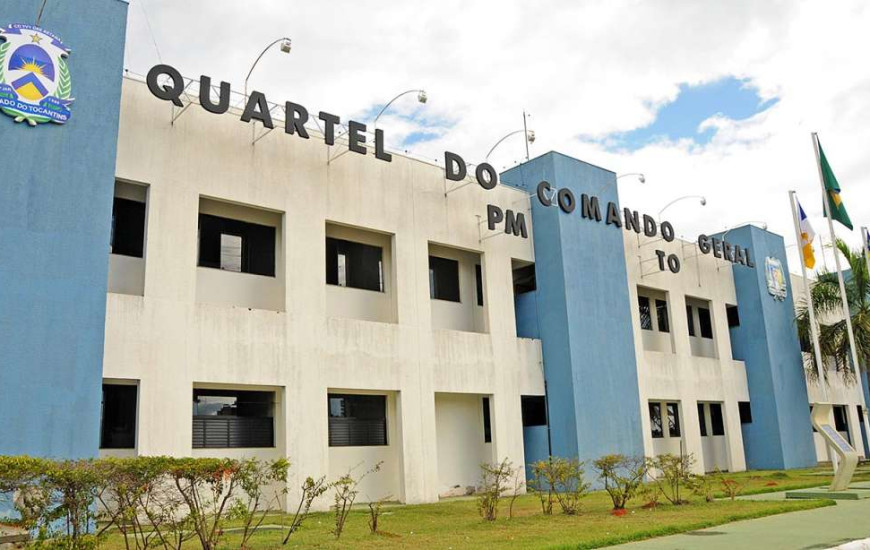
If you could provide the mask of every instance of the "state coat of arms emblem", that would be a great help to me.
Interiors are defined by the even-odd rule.
[[[0,27],[0,111],[14,118],[16,122],[26,122],[31,126],[48,122],[63,124],[70,119],[70,107],[73,102],[70,73],[67,61],[70,52],[56,35],[37,26],[26,24],[11,24],[6,27]]]

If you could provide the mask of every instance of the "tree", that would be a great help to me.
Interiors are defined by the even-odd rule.
[[[822,271],[810,288],[811,299],[815,311],[818,330],[820,350],[823,358],[833,360],[836,370],[847,382],[854,381],[855,373],[851,367],[851,359],[847,329],[842,310],[842,301],[836,272]],[[836,239],[836,247],[845,259],[847,266],[851,271],[844,280],[856,345],[856,352],[860,369],[866,370],[870,361],[870,279],[868,275],[864,253],[859,249],[851,250],[844,241]],[[796,319],[799,336],[803,342],[808,342],[812,348],[808,303],[805,298],[797,305],[798,314]],[[813,354],[806,357],[805,368],[811,378],[816,378],[819,374],[816,369]]]

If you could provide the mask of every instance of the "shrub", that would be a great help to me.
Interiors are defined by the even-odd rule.
[[[359,483],[366,477],[371,474],[379,471],[383,463],[381,460],[372,468],[363,473],[359,478],[354,478],[351,470],[331,485],[335,491],[334,501],[335,503],[335,523],[333,533],[336,539],[340,538],[344,528],[352,506],[359,492],[358,487]]]
[[[742,492],[744,485],[737,480],[736,479],[727,477],[724,472],[723,472],[717,468],[715,472],[724,493],[733,501],[735,500],[738,495]]]
[[[371,534],[378,534],[378,524],[382,505],[393,497],[390,495],[374,501],[370,501],[368,505],[370,517],[369,518],[369,525]]]
[[[558,457],[551,457],[546,461],[540,461],[532,466],[536,477],[536,485],[544,485],[547,489],[548,508],[552,509],[552,499],[554,495],[564,515],[574,515],[579,512],[580,500],[585,496],[590,485],[584,481],[584,472],[583,463],[575,458],[569,459]]]
[[[513,474],[513,464],[506,458],[497,464],[481,464],[480,467],[482,472],[478,500],[478,509],[483,519],[487,521],[495,521],[497,517],[499,504],[500,499],[508,488],[507,484]]]
[[[233,505],[231,517],[241,519],[243,523],[242,540],[240,544],[241,548],[247,548],[251,537],[263,522],[269,510],[280,507],[280,497],[287,492],[287,478],[290,462],[284,458],[263,462],[255,458],[241,460],[237,473],[239,485],[246,498],[236,500]],[[278,488],[274,488],[274,484],[278,484]]]
[[[715,501],[713,487],[713,477],[706,475],[702,476],[692,476],[690,480],[690,487],[693,493],[704,498],[706,502],[711,502]]]
[[[650,467],[656,472],[655,481],[664,497],[674,505],[681,505],[688,502],[683,497],[683,489],[691,484],[693,476],[691,472],[692,466],[696,462],[692,453],[679,456],[671,454],[664,454],[650,459]]]
[[[599,473],[599,477],[602,481],[605,489],[612,501],[614,510],[621,510],[625,508],[626,503],[636,495],[648,470],[647,460],[643,457],[629,457],[619,454],[610,454],[595,460],[593,464]]]
[[[307,477],[301,488],[301,497],[288,531],[281,544],[286,545],[291,537],[302,525],[305,519],[308,517],[313,501],[319,497],[329,489],[331,485],[327,483],[325,476],[315,480],[311,477]]]
[[[553,506],[554,493],[553,484],[548,481],[548,477],[546,471],[549,466],[549,461],[537,461],[531,465],[532,475],[532,479],[529,483],[529,487],[532,488],[539,499],[541,506],[543,515],[551,515]]]

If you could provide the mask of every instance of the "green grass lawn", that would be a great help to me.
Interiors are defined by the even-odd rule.
[[[528,494],[517,499],[512,520],[507,518],[508,499],[503,500],[499,519],[493,523],[483,522],[479,517],[474,499],[453,499],[434,504],[384,507],[380,520],[381,535],[373,535],[369,533],[367,508],[359,507],[351,513],[345,531],[339,541],[332,536],[333,516],[328,513],[312,514],[299,532],[292,536],[287,548],[422,549],[567,548],[593,548],[703,528],[739,520],[831,505],[829,500],[803,501],[718,500],[710,503],[692,495],[690,504],[679,506],[660,503],[656,509],[644,508],[640,498],[630,502],[627,514],[621,517],[611,515],[611,502],[604,492],[594,492],[584,499],[581,513],[577,516],[564,516],[557,512],[550,516],[543,516],[537,497]],[[743,494],[775,491],[824,484],[830,480],[829,476],[819,475],[820,469],[782,472],[758,471],[731,475],[745,485]],[[283,534],[276,530],[264,530],[254,535],[251,549],[279,548]],[[226,548],[239,548],[239,536],[229,532],[221,546]],[[115,534],[106,543],[109,548],[123,548],[123,540]],[[265,524],[281,525],[284,517],[277,514],[266,519]],[[856,480],[870,480],[870,470],[856,475]]]

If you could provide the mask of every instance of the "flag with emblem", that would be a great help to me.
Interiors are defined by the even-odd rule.
[[[814,252],[812,244],[815,237],[815,233],[802,207],[798,200],[799,221],[799,225],[801,240],[801,250],[803,262],[807,269],[813,269],[815,264]]]
[[[841,190],[837,180],[828,162],[822,149],[821,144],[817,141],[819,157],[820,167],[823,179],[825,191],[825,198],[831,219],[837,221],[852,231],[853,226],[840,195]]]

